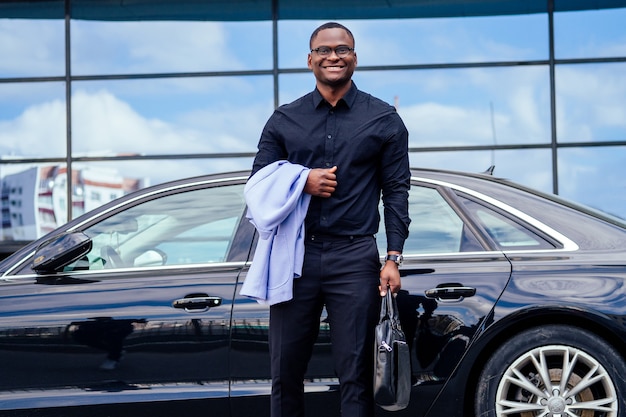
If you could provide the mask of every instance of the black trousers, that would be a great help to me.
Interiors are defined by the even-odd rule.
[[[294,298],[288,302],[275,305],[270,308],[270,326],[269,333],[272,379],[271,417],[304,417],[304,389],[303,380],[320,327],[320,316],[324,305],[328,313],[334,363],[340,382],[342,415],[346,417],[371,417],[375,414],[372,390],[373,380],[373,358],[374,328],[378,318],[381,298],[378,292],[380,264],[376,242],[374,236],[356,237],[331,237],[307,236],[303,274],[294,280]]]

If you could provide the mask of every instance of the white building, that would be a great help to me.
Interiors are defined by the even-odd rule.
[[[58,165],[46,166],[32,167],[19,172],[7,175],[2,180],[1,194],[2,210],[1,240],[27,241],[39,238],[67,221],[67,169]],[[123,178],[116,169],[89,167],[72,171],[72,216],[76,217],[101,205],[145,186],[145,180]]]

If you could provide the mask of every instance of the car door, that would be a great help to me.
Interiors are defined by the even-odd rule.
[[[0,289],[0,410],[14,410],[11,415],[30,415],[37,408],[37,415],[114,415],[118,416],[155,415],[172,415],[183,410],[187,413],[212,411],[214,415],[227,415],[229,406],[229,371],[230,317],[236,282],[251,246],[253,231],[243,219],[243,184],[228,185],[164,191],[128,204],[89,221],[75,229],[90,238],[92,247],[87,254],[58,272],[43,274],[21,274],[6,278]]]
[[[457,196],[447,188],[425,182],[413,181],[409,195],[410,232],[404,248],[404,261],[400,268],[402,287],[396,298],[403,330],[410,348],[413,387],[407,415],[421,416],[425,414],[468,348],[474,335],[484,323],[510,276],[511,268],[510,263],[500,251],[490,250],[491,242],[484,238],[480,230],[466,214]],[[383,230],[378,236],[379,251],[386,253],[386,242]],[[382,415],[388,414],[379,408],[378,413]]]

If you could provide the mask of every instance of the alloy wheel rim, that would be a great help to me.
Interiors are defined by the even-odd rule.
[[[595,358],[581,350],[569,346],[559,345],[550,345],[536,348],[523,354],[507,369],[499,383],[496,398],[496,415],[500,417],[537,417],[617,417],[618,399],[613,381],[603,366]]]

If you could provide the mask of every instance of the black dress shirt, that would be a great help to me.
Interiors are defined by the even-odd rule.
[[[382,192],[388,251],[402,251],[410,220],[408,214],[408,192],[410,185],[410,174],[408,158],[408,131],[394,108],[387,103],[357,89],[353,82],[351,88],[334,108],[323,98],[317,89],[291,103],[279,107],[269,119],[262,133],[253,166],[253,173],[277,160],[283,159],[311,168],[330,168],[336,165],[337,188],[330,198],[312,197],[306,220],[307,233],[344,236],[349,235],[359,236],[377,233],[380,219],[378,207]]]

